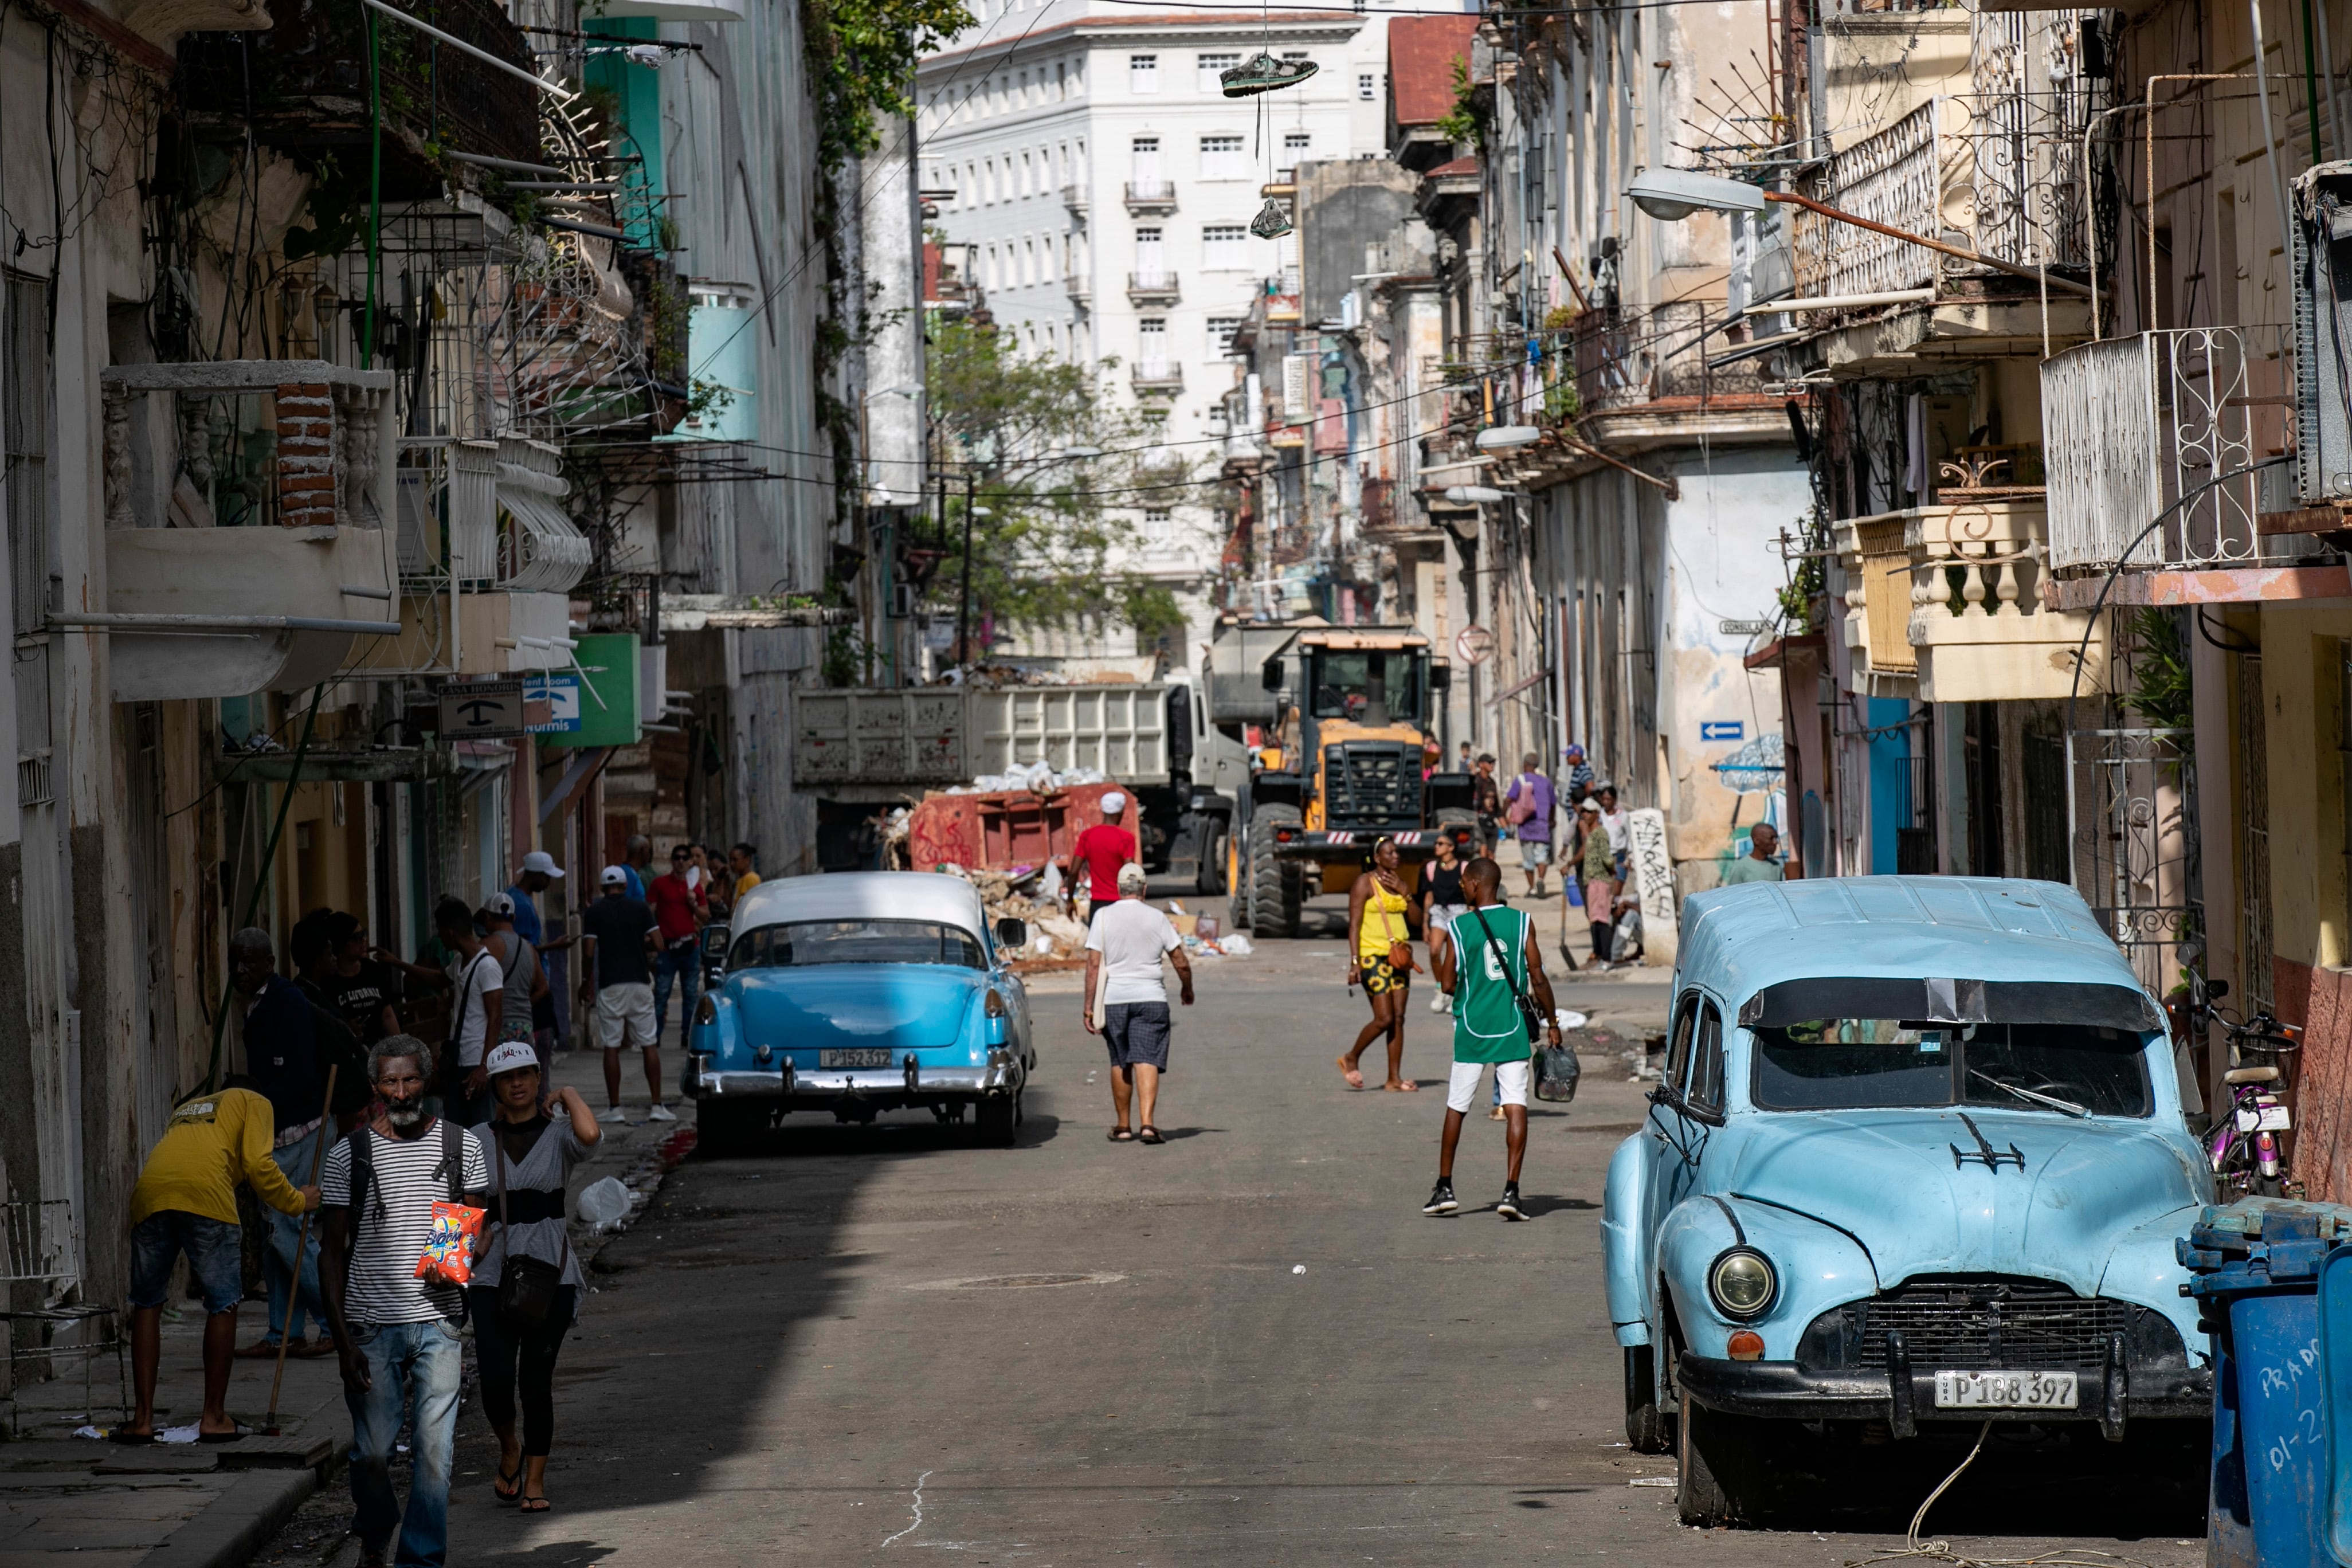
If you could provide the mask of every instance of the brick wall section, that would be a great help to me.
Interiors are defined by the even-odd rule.
[[[2305,1026],[2303,1049],[2290,1059],[2295,1092],[2293,1171],[2313,1200],[2340,1203],[2352,1201],[2352,973],[2319,969],[2282,958],[2273,958],[2273,993],[2280,1019]]]
[[[333,404],[330,387],[323,384],[288,384],[276,390],[279,522],[288,527],[333,526],[335,522],[335,469],[333,438]]]

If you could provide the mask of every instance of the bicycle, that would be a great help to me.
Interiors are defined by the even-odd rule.
[[[2291,1110],[2278,1098],[2277,1088],[2284,1079],[2280,1059],[2300,1048],[2300,1027],[2282,1024],[2264,1011],[2241,1025],[2219,1019],[2232,1050],[2232,1059],[2239,1062],[2222,1074],[2230,1097],[2229,1115],[2218,1118],[2207,1135],[2207,1151],[2221,1203],[2249,1195],[2284,1196],[2278,1135],[2293,1128]],[[2247,1057],[2269,1057],[2269,1061],[2246,1061]]]

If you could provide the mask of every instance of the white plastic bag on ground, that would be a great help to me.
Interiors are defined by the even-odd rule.
[[[1244,933],[1234,932],[1222,937],[1217,941],[1220,951],[1227,956],[1247,956],[1254,951],[1252,942]]]
[[[576,1202],[576,1216],[599,1233],[614,1227],[627,1218],[632,1207],[632,1195],[626,1185],[615,1177],[607,1177],[592,1184],[582,1191]]]
[[[1556,1023],[1563,1031],[1583,1028],[1589,1021],[1587,1015],[1573,1009],[1556,1009]]]

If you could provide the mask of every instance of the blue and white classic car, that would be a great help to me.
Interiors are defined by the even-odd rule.
[[[742,1147],[785,1112],[823,1109],[843,1121],[868,1122],[883,1110],[925,1107],[944,1123],[973,1119],[982,1142],[1009,1146],[1021,1119],[1023,1089],[1035,1061],[1025,991],[1004,960],[1026,940],[1021,921],[1006,921],[991,930],[978,891],[962,879],[936,873],[872,872],[772,879],[750,890],[735,907],[719,980],[699,1003],[689,1037],[683,1091],[697,1102],[699,1147],[722,1153]]]
[[[2207,1200],[2210,1178],[2184,1119],[2165,1016],[2079,897],[2063,885],[2018,880],[1880,877],[1738,885],[1685,901],[1664,1075],[1642,1127],[1615,1151],[1608,1174],[1603,1227],[1607,1303],[1625,1363],[1628,1439],[1640,1450],[1679,1454],[1679,1513],[1692,1524],[1750,1521],[1802,1484],[1808,1445],[1902,1441],[1937,1423],[2079,1423],[2120,1441],[2128,1424],[2200,1421],[2210,1405],[2210,1365],[2172,1247]]]

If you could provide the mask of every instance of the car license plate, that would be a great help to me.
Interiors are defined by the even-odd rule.
[[[1938,1371],[1936,1374],[1936,1406],[1948,1409],[1982,1408],[2073,1409],[2078,1406],[2078,1374],[2074,1372],[1988,1372]]]
[[[887,1068],[892,1065],[893,1052],[886,1047],[821,1049],[819,1053],[819,1068]]]

